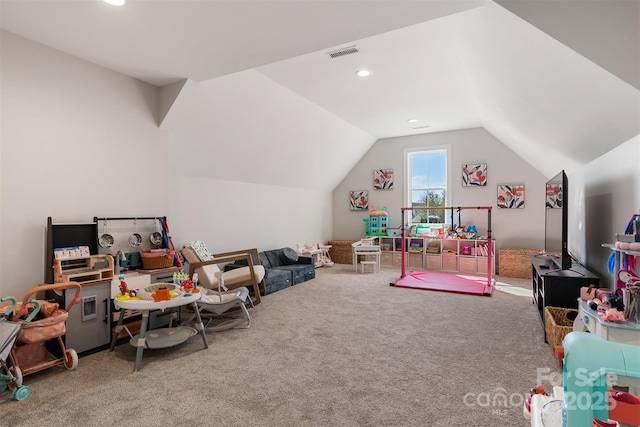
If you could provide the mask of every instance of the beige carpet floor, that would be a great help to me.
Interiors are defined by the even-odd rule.
[[[7,390],[0,395],[0,426],[438,426],[528,427],[529,423],[522,415],[522,400],[529,389],[537,384],[541,372],[552,382],[559,377],[560,367],[548,345],[544,343],[542,327],[530,296],[530,280],[497,277],[499,289],[490,297],[389,287],[389,283],[399,276],[398,269],[383,267],[379,273],[356,274],[349,265],[318,269],[316,279],[264,297],[263,303],[251,310],[253,322],[250,328],[208,333],[209,349],[205,349],[198,335],[175,348],[145,351],[140,373],[132,373],[136,349],[125,344],[81,358],[75,372],[56,367],[23,378],[33,394],[22,402],[12,401]]]

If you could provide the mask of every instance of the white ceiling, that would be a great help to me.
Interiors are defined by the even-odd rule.
[[[306,109],[350,124],[375,139],[482,126],[547,176],[594,159],[640,133],[639,52],[640,16],[640,1],[607,1],[607,10],[616,10],[597,28],[592,17],[602,14],[602,9],[581,6],[595,2],[570,1],[572,8],[552,8],[558,2],[458,0],[367,1],[302,0],[286,1],[166,1],[128,0],[124,7],[112,7],[98,0],[46,1],[0,0],[0,25],[5,30],[158,86],[186,79],[196,85],[251,69],[315,105],[316,109]],[[331,60],[326,52],[355,44],[360,52]],[[364,66],[374,71],[369,78],[356,78],[355,71]],[[539,156],[543,149],[549,156]]]
[[[444,0],[429,1],[295,0],[256,0],[128,0],[124,7],[113,7],[99,0],[1,0],[1,24],[3,29],[101,65],[159,86],[184,78],[202,81],[251,68],[403,27],[482,5],[483,0],[448,1]]]

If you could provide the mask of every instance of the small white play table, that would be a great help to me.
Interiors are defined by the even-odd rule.
[[[120,309],[120,316],[116,325],[111,344],[110,351],[114,350],[118,335],[124,329],[123,320],[125,316],[125,310],[137,310],[142,312],[142,319],[139,334],[131,337],[130,344],[137,348],[136,357],[134,365],[134,372],[139,372],[144,348],[153,349],[172,347],[182,343],[195,334],[200,333],[205,348],[208,348],[208,342],[196,302],[201,298],[201,292],[188,295],[179,295],[166,301],[140,300],[121,300],[114,298],[114,305],[116,309]],[[155,329],[147,331],[150,311],[161,310],[187,305],[192,304],[196,318],[195,328],[187,326],[168,327]]]

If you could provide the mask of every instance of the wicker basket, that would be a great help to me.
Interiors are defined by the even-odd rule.
[[[576,317],[578,313],[578,310],[574,309],[545,306],[545,329],[547,341],[555,353],[557,347],[561,346],[564,338],[569,332],[573,331],[573,321]]]
[[[143,269],[149,270],[154,269],[158,269],[165,268],[173,266],[175,255],[175,250],[161,249],[155,250],[144,250],[140,252],[142,261]]]
[[[499,274],[503,276],[517,278],[532,278],[532,271],[531,256],[539,254],[539,250],[525,249],[504,248],[499,250]]]
[[[329,250],[329,254],[333,262],[340,264],[353,264],[353,247],[350,245],[358,240],[330,240],[327,244],[332,246]]]

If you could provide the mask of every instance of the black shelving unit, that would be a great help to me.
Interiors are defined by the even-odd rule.
[[[533,301],[537,308],[545,335],[545,342],[547,342],[546,337],[544,309],[547,306],[578,309],[578,301],[580,294],[580,288],[592,285],[599,287],[599,278],[584,267],[574,261],[571,268],[566,270],[560,270],[556,269],[554,264],[549,257],[536,255],[531,257],[532,267],[532,279]]]

